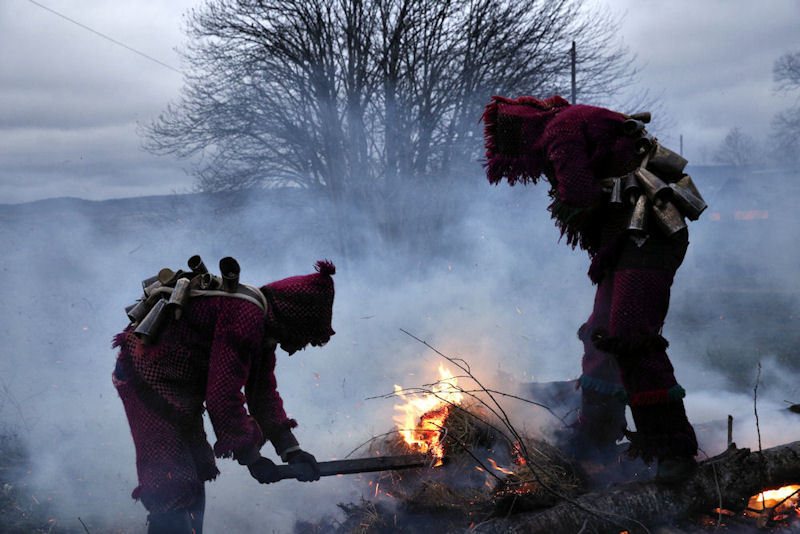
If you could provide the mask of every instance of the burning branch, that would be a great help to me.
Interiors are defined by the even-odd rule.
[[[438,466],[444,455],[442,439],[443,422],[448,417],[451,406],[459,405],[463,400],[463,396],[457,385],[457,380],[450,372],[440,365],[440,380],[430,386],[430,394],[421,397],[409,396],[401,386],[395,385],[395,395],[408,401],[405,405],[395,406],[395,409],[404,412],[394,418],[406,443],[412,448],[422,453],[430,453],[439,460]],[[414,425],[419,414],[423,414],[418,424],[412,431],[406,429]]]
[[[469,364],[464,359],[450,357],[444,354],[423,340],[403,329],[399,329],[404,333],[427,347],[463,371],[479,388],[477,391],[485,393],[492,401],[491,405],[475,394],[467,394],[474,399],[487,409],[500,420],[508,432],[512,435],[513,439],[509,439],[502,430],[501,432],[509,444],[518,442],[524,458],[528,460],[529,456],[523,439],[511,422],[508,415],[489,389],[484,386],[471,372]],[[535,478],[536,473],[532,472]]]
[[[483,393],[490,399],[489,403],[476,394],[460,388],[460,391],[476,401],[498,419],[505,431],[486,421],[471,412],[467,411],[469,415],[497,430],[510,446],[516,446],[525,465],[533,478],[532,482],[520,480],[519,483],[534,482],[554,497],[581,510],[585,513],[600,519],[606,525],[610,523],[623,528],[629,528],[631,524],[641,529],[640,532],[650,533],[643,523],[629,516],[603,511],[578,500],[574,499],[548,484],[541,475],[547,470],[536,462],[528,449],[526,439],[516,429],[507,413],[495,396],[492,391],[485,387],[472,373],[468,362],[461,358],[449,357],[425,341],[405,330],[399,329],[404,333],[430,349],[438,355],[457,367],[471,380],[477,385],[477,392]],[[447,399],[440,399],[447,403],[453,405]]]
[[[427,449],[448,456],[448,467],[404,474],[383,473],[378,479],[367,479],[376,499],[387,497],[402,507],[381,509],[381,503],[356,506],[347,511],[349,524],[372,528],[398,526],[397,510],[403,510],[408,524],[415,524],[422,514],[430,531],[450,531],[454,528],[466,528],[471,532],[524,532],[534,534],[548,532],[646,533],[656,525],[703,521],[706,526],[714,525],[713,513],[722,527],[722,516],[770,526],[798,515],[798,486],[784,487],[779,495],[764,490],[800,481],[800,442],[753,454],[732,444],[724,454],[702,461],[695,475],[680,486],[637,482],[605,488],[602,492],[583,494],[584,483],[558,449],[517,431],[499,401],[505,394],[487,389],[472,373],[469,364],[464,359],[448,357],[415,336],[405,332],[459,369],[454,374],[441,367],[441,379],[418,388],[396,388],[393,393],[371,398],[401,397],[407,402],[406,419],[378,445],[381,453],[402,454]],[[499,452],[498,462],[487,455]]]

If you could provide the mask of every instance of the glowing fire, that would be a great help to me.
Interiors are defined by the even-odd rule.
[[[765,508],[771,508],[776,506],[783,501],[786,500],[784,504],[786,508],[797,505],[798,499],[798,492],[800,489],[800,485],[789,485],[773,490],[764,491],[751,497],[748,504],[748,508],[755,510],[759,510]]]
[[[439,365],[440,380],[430,388],[432,392],[421,395],[405,393],[399,385],[394,386],[396,395],[407,402],[402,405],[395,405],[394,409],[398,412],[393,418],[402,436],[409,447],[422,453],[431,453],[437,460],[436,465],[441,465],[444,453],[441,441],[445,420],[448,415],[452,404],[460,404],[464,398],[457,386],[457,378],[441,364]]]

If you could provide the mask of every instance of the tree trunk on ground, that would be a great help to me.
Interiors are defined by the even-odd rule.
[[[504,519],[492,520],[482,524],[474,531],[485,533],[520,533],[531,534],[561,532],[584,533],[617,533],[626,530],[631,534],[645,533],[647,529],[681,520],[702,512],[710,513],[718,507],[736,511],[744,509],[750,497],[760,491],[800,483],[800,441],[766,449],[762,453],[732,448],[718,456],[702,462],[694,476],[686,482],[675,486],[669,486],[652,482],[633,482],[599,493],[589,493],[578,498],[572,503],[562,503],[543,512],[521,514]]]

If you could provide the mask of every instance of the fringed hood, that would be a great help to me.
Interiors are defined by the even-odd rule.
[[[535,183],[547,169],[546,147],[543,134],[550,120],[559,112],[570,105],[566,100],[556,95],[543,100],[528,96],[522,96],[514,100],[499,96],[493,96],[491,101],[486,107],[481,119],[485,125],[485,136],[486,158],[484,165],[487,170],[487,177],[490,183],[496,184],[506,178],[510,186],[519,181],[523,183]]]

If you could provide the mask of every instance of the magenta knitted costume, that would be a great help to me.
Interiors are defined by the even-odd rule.
[[[633,170],[640,163],[634,147],[635,142],[633,138],[622,135],[622,126],[625,120],[625,115],[602,108],[584,105],[570,105],[558,95],[542,101],[528,96],[514,100],[495,96],[484,112],[486,143],[486,170],[490,183],[497,184],[505,177],[509,184],[536,182],[544,174],[552,186],[551,194],[553,201],[549,209],[568,244],[586,249],[592,258],[602,259],[605,266],[592,266],[601,270],[612,260],[605,249],[613,245],[614,238],[620,229],[606,227],[613,218],[602,201],[602,188],[599,179],[623,175]]]
[[[585,105],[571,105],[557,95],[543,101],[528,96],[512,100],[495,96],[482,117],[486,125],[486,169],[490,183],[498,183],[505,177],[510,184],[536,182],[543,173],[550,182],[553,201],[549,209],[567,243],[587,250],[592,260],[588,275],[598,286],[592,314],[578,333],[585,346],[581,384],[584,394],[584,410],[578,422],[592,435],[587,441],[600,446],[603,441],[611,444],[621,436],[625,423],[621,401],[629,402],[637,426],[630,452],[648,461],[657,457],[695,455],[697,445],[693,430],[686,419],[682,401],[684,391],[676,382],[673,370],[665,351],[667,344],[660,334],[667,310],[672,279],[683,258],[688,241],[685,231],[670,239],[653,234],[642,248],[638,247],[627,237],[625,215],[605,202],[601,179],[628,174],[640,164],[633,138],[624,135],[622,128],[626,116],[609,110]],[[587,404],[602,406],[602,410],[587,409]]]
[[[280,340],[281,347],[290,354],[302,349],[308,344],[315,346],[324,345],[335,333],[331,326],[331,318],[334,293],[333,281],[330,276],[335,273],[335,268],[331,262],[321,261],[316,264],[317,274],[291,277],[271,283],[261,288],[269,304],[268,314],[276,338]]]
[[[633,456],[640,456],[646,461],[671,456],[694,456],[697,452],[696,435],[686,417],[682,400],[686,393],[676,380],[673,367],[666,352],[668,343],[660,334],[668,309],[670,290],[674,275],[682,261],[689,243],[685,230],[670,238],[654,235],[640,248],[628,239],[617,261],[601,280],[598,286],[598,293],[611,294],[611,299],[600,303],[607,309],[607,322],[593,321],[591,335],[595,350],[584,356],[600,361],[614,357],[620,368],[619,383],[623,383],[637,430],[636,434],[628,433],[631,443],[629,453]],[[601,382],[585,363],[582,384],[585,388],[595,388]]]
[[[255,304],[241,299],[219,296],[192,298],[181,320],[170,320],[161,333],[157,345],[144,346],[129,327],[115,337],[113,347],[121,347],[112,379],[123,402],[136,449],[136,461],[139,484],[132,494],[153,514],[190,507],[202,492],[204,482],[218,475],[214,457],[241,457],[261,448],[268,439],[274,443],[286,440],[286,432],[298,424],[286,415],[275,379],[275,338],[286,332],[293,333],[292,346],[296,351],[309,343],[322,344],[334,333],[330,326],[334,289],[330,275],[336,271],[329,262],[318,262],[320,273],[291,279],[294,292],[271,297],[271,308],[267,315]],[[304,319],[303,323],[276,321],[274,311],[282,308],[291,309],[298,306],[304,311],[291,319]],[[206,440],[202,415],[204,401],[217,439],[212,449]]]

